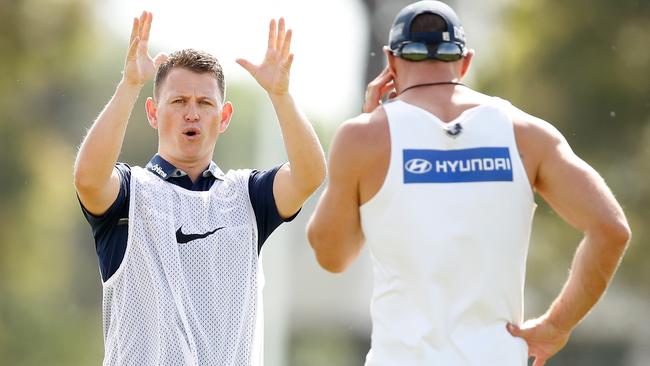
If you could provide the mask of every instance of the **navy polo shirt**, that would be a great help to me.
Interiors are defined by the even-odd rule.
[[[127,164],[117,163],[115,167],[120,177],[120,188],[118,196],[107,212],[100,216],[96,216],[88,212],[82,205],[82,209],[85,217],[91,226],[103,281],[108,280],[119,267],[125,254],[128,236],[128,219],[130,196],[130,187],[131,169]],[[268,236],[282,223],[293,220],[298,213],[286,219],[282,218],[278,212],[273,193],[273,183],[277,172],[283,165],[279,165],[270,170],[264,171],[253,170],[249,178],[248,185],[250,201],[255,214],[258,233],[258,253]],[[223,180],[224,174],[213,161],[194,183],[187,174],[156,154],[146,165],[146,169],[168,182],[192,191],[208,191],[216,180]]]

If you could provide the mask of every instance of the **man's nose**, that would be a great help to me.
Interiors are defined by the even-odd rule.
[[[185,120],[188,122],[193,122],[198,121],[200,117],[197,109],[194,103],[189,103],[185,114]]]

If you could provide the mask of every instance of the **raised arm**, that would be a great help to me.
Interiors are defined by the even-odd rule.
[[[148,54],[148,42],[152,19],[152,14],[144,11],[139,18],[134,18],[129,47],[125,63],[122,80],[120,81],[112,98],[89,130],[79,149],[74,166],[74,183],[81,202],[88,211],[96,215],[104,213],[116,198],[119,192],[119,177],[114,168],[120,153],[129,117],[143,85],[152,78],[157,66],[164,61],[165,55],[157,56],[155,62]]]
[[[565,221],[584,233],[584,237],[577,249],[568,278],[562,290],[545,314],[538,318],[526,322],[519,327],[509,324],[509,329],[512,334],[523,338],[528,342],[530,356],[535,357],[534,366],[541,366],[552,356],[564,347],[572,330],[596,303],[604,292],[620,261],[630,237],[630,230],[622,209],[600,175],[584,161],[575,155],[562,135],[548,124],[543,122],[538,124],[535,143],[544,145],[538,169],[535,187],[540,194]]]
[[[325,176],[325,160],[323,151],[317,136],[311,124],[295,103],[289,92],[289,75],[294,55],[290,53],[290,49],[292,34],[291,30],[285,31],[285,21],[281,18],[276,26],[275,19],[270,22],[267,52],[263,61],[260,65],[255,65],[245,59],[237,59],[238,63],[248,71],[267,92],[275,109],[280,125],[289,162],[280,169],[275,177],[273,189],[275,199],[278,210],[282,217],[288,217],[295,214],[309,196],[320,186]]]

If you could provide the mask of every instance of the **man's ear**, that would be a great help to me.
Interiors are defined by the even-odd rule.
[[[152,128],[156,129],[158,128],[157,113],[157,109],[156,102],[150,97],[148,97],[145,104],[145,108],[147,116],[148,121]]]
[[[383,51],[386,57],[389,70],[394,79],[396,75],[395,68],[395,61],[396,57],[387,46],[383,46]]]
[[[470,68],[471,63],[475,52],[473,49],[470,49],[462,60],[461,73],[461,79],[466,75]]]
[[[231,120],[233,112],[233,105],[229,102],[225,102],[221,110],[221,114],[219,124],[219,133],[221,133],[225,132]]]

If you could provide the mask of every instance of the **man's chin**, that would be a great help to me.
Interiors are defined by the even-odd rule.
[[[206,152],[199,148],[199,146],[191,146],[193,145],[188,146],[182,146],[174,152],[174,154],[178,160],[182,161],[189,162],[200,160],[206,156]]]

